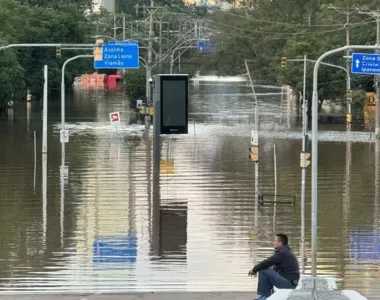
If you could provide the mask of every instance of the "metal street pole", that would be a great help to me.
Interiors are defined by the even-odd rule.
[[[45,43],[47,44],[39,43],[33,43],[29,44],[14,44],[4,45],[0,46],[0,51],[3,50],[11,48],[15,48],[36,47],[62,47],[60,48],[67,47],[94,47],[97,45],[95,44],[74,44],[54,43]]]
[[[162,67],[162,60],[161,62],[162,56],[162,19],[160,19],[159,24],[159,59],[160,63],[159,64],[159,69],[161,73]]]
[[[124,13],[123,16],[123,42],[126,38],[126,18]],[[123,68],[122,72],[125,77],[126,70],[124,69]]]
[[[380,139],[380,76],[378,75],[375,76],[376,94],[376,122],[375,133],[376,139]],[[377,37],[376,46],[380,46],[380,20],[379,15],[376,19],[377,25]],[[376,53],[379,53],[379,50],[376,50]]]
[[[347,75],[346,86],[346,128],[349,132],[351,130],[352,116],[351,105],[352,101],[351,92],[351,86],[350,77],[348,73]],[[346,10],[343,9],[335,6],[331,4],[327,7],[333,9],[337,12],[341,14],[346,15],[346,24],[344,25],[346,30],[346,46],[350,46],[350,15],[354,13],[350,10],[351,4],[351,0],[347,0],[347,6]],[[350,56],[350,50],[349,48],[346,52],[346,70],[350,70],[351,57]]]
[[[123,16],[123,40],[127,39],[126,38],[126,22],[125,13]]]
[[[328,63],[321,62],[320,64],[328,66],[342,70],[346,73],[347,77],[347,92],[346,96],[347,116],[346,120],[350,122],[347,122],[347,130],[351,130],[351,123],[352,115],[351,108],[352,96],[350,91],[351,91],[351,85],[350,66],[347,67],[349,68],[345,68],[341,66]],[[305,60],[306,59],[289,59],[286,61],[295,62],[300,62]],[[306,60],[306,61],[316,63],[316,60],[307,59]],[[348,53],[351,50],[347,50]],[[304,78],[305,80],[305,75]]]
[[[174,62],[174,54],[175,50],[174,50],[171,55],[170,60],[170,74],[172,74]]]
[[[349,69],[345,69],[347,68],[341,66],[328,63],[320,62],[321,65],[329,66],[335,68],[342,70],[349,76],[350,79],[350,67]],[[288,62],[304,62],[304,59],[287,59]],[[318,61],[310,59],[306,59],[307,62],[311,62],[315,63]]]
[[[60,177],[61,191],[61,203],[60,216],[61,236],[61,245],[63,246],[64,223],[64,191],[65,169],[65,144],[63,141],[61,144],[61,162],[60,173],[61,179]],[[93,53],[92,55],[79,55],[68,59],[64,63],[62,67],[61,82],[61,129],[64,130],[65,128],[65,69],[68,63],[74,60],[81,58],[90,58],[94,57]]]
[[[152,58],[152,50],[153,46],[152,42],[153,28],[153,13],[155,12],[150,12],[149,27],[149,31],[148,50],[148,58],[146,72],[146,93],[147,103],[149,107],[151,104],[150,93],[151,91],[149,85],[149,79],[151,78]],[[153,9],[154,5],[154,2],[155,1],[151,0],[151,6]]]
[[[178,59],[180,59],[181,55],[188,49],[194,48],[198,48],[195,46],[181,46],[183,47],[178,47],[173,50],[170,56],[170,73],[171,75],[173,70],[174,64],[174,62]],[[178,57],[174,58],[175,51],[179,51]],[[182,52],[178,50],[184,49],[186,49]]]
[[[245,60],[245,65],[250,82],[251,87],[255,102],[255,122],[254,129],[256,133],[258,137],[259,129],[259,106],[257,97],[252,80],[247,62],[249,60]],[[255,161],[255,203],[258,203],[259,191],[259,161]]]
[[[43,102],[43,133],[42,156],[42,191],[43,203],[42,207],[43,223],[43,243],[45,249],[46,247],[47,225],[47,116],[48,112],[47,111],[48,107],[47,103],[48,99],[47,95],[48,91],[48,66],[44,64],[44,79]]]
[[[339,52],[351,49],[370,50],[380,50],[380,45],[371,46],[369,45],[353,45],[351,46],[346,46],[331,50],[325,53],[319,57],[315,64],[313,74],[313,87],[312,110],[312,156],[313,154],[312,163],[312,192],[311,196],[312,198],[312,232],[311,230],[312,241],[311,245],[312,249],[312,276],[315,277],[317,273],[317,238],[318,196],[318,75],[319,65],[321,64],[322,60],[331,55]]]
[[[349,73],[347,73],[346,86],[347,91],[345,92],[347,93],[346,98],[346,114],[347,114],[346,118],[346,122],[347,130],[349,131],[351,130],[352,116],[352,112],[351,105],[352,101],[351,90],[351,79]],[[347,13],[346,18],[346,25],[345,23],[346,31],[346,46],[350,45],[350,34],[349,27],[350,19],[350,15],[351,14]],[[346,70],[350,70],[350,65],[351,61],[350,56],[350,51],[349,48],[346,52],[346,57],[347,55],[346,62]]]
[[[93,53],[92,55],[78,55],[68,59],[65,61],[62,67],[61,78],[61,129],[64,130],[65,128],[65,69],[68,63],[74,60],[81,58],[90,58],[94,57]],[[65,153],[65,143],[62,143],[61,147],[62,149],[62,154],[64,157]]]
[[[113,16],[114,24],[114,28],[113,26],[114,32],[114,38],[115,40],[117,36],[116,29],[117,31],[116,24],[116,13],[114,12]]]
[[[158,75],[155,75],[151,85],[153,93],[154,118],[153,119],[153,211],[152,221],[153,225],[159,223],[160,219],[160,215],[154,212],[159,212],[160,208],[160,172],[161,150],[161,141],[160,137],[161,117],[160,110],[161,112],[161,88]]]
[[[42,149],[42,153],[47,153],[47,127],[48,103],[47,105],[48,97],[47,95],[48,91],[48,66],[46,65],[44,65],[44,81],[43,100],[43,134]]]
[[[306,183],[306,171],[305,160],[302,165],[301,182],[301,246],[302,272],[304,273],[305,270],[304,265],[304,260],[305,252],[304,254],[305,236],[305,205]],[[303,87],[303,101],[302,118],[303,130],[302,149],[301,153],[306,153],[307,133],[307,112],[308,104],[306,98],[306,89],[307,61],[307,57],[308,56],[304,55],[304,64]]]

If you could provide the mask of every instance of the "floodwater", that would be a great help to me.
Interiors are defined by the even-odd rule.
[[[277,88],[258,87],[260,106],[260,159],[259,186],[265,200],[272,200],[275,192],[274,144],[276,149],[277,175],[277,200],[296,198],[295,207],[288,203],[267,204],[256,211],[254,163],[249,160],[250,132],[254,125],[253,102],[249,87],[241,82],[201,82],[192,86],[191,93],[189,134],[162,138],[162,158],[160,225],[151,222],[153,215],[157,214],[152,203],[152,132],[146,133],[144,123],[128,105],[122,93],[106,91],[75,92],[67,102],[66,113],[70,139],[62,162],[60,138],[60,110],[58,98],[49,103],[48,150],[46,161],[42,153],[42,117],[40,103],[18,104],[12,116],[2,115],[0,121],[0,246],[0,290],[4,292],[161,291],[187,290],[192,291],[254,291],[257,280],[246,275],[254,263],[270,255],[274,233],[283,232],[289,235],[291,246],[298,256],[305,252],[304,274],[310,274],[310,167],[307,171],[306,244],[300,244],[301,228],[301,171],[300,167],[301,127],[294,104],[281,99]],[[346,133],[344,124],[320,125],[319,162],[319,194],[318,273],[336,278],[340,288],[359,290],[364,295],[376,295],[380,292],[379,165],[379,150],[371,135],[358,124],[351,133]],[[110,125],[109,112],[120,111],[121,121],[118,130]],[[36,132],[36,158],[34,152],[34,132]]]

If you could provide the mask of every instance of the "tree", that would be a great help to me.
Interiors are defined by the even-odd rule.
[[[325,1],[313,0],[275,0],[271,1],[261,0],[247,1],[246,5],[255,9],[250,10],[246,8],[233,10],[228,12],[217,12],[210,16],[210,26],[214,32],[212,38],[218,41],[217,50],[208,64],[208,69],[214,69],[221,75],[245,74],[244,59],[250,59],[253,80],[263,80],[269,83],[290,84],[297,92],[302,91],[303,63],[288,62],[286,69],[281,69],[281,57],[294,58],[302,58],[306,53],[309,59],[315,60],[323,53],[334,48],[342,46],[346,44],[345,29],[345,16],[337,13],[334,9],[330,9],[328,5],[333,4],[339,7],[353,9],[350,2],[346,0]],[[344,72],[330,67],[320,66],[318,87],[320,98],[325,99],[341,99],[345,97],[346,91],[346,76]],[[368,23],[368,17],[352,13],[350,30],[351,34],[351,43],[362,44],[375,40],[374,23]],[[372,81],[371,77],[366,78],[354,76],[353,89],[359,89],[369,85]],[[312,65],[308,64],[307,93],[311,97],[312,83]],[[328,62],[344,66],[343,53],[329,58]],[[366,4],[365,0],[354,1],[356,5]],[[372,5],[376,9],[376,2]]]
[[[30,1],[31,5],[23,4],[10,0],[0,0],[0,19],[3,20],[0,30],[0,35],[4,44],[15,43],[83,43],[88,42],[89,23],[84,14],[85,6],[89,5],[90,1]],[[74,51],[66,52],[62,50],[62,58],[57,58],[55,53],[56,49],[48,48],[14,48],[14,51],[6,50],[2,51],[6,60],[0,67],[0,90],[6,89],[11,92],[3,93],[3,97],[9,97],[13,94],[13,99],[17,99],[19,93],[11,93],[16,89],[25,94],[25,87],[30,88],[33,94],[38,97],[41,93],[43,84],[43,65],[49,65],[49,87],[53,89],[60,87],[60,72],[63,62],[69,57],[75,55]],[[91,66],[90,62],[73,65],[69,68],[74,72],[68,72],[67,78],[72,79],[74,73],[79,74]],[[14,65],[15,69],[12,76],[20,75],[23,85],[16,78],[13,82],[13,87],[9,86],[12,82],[7,82],[6,75],[10,73],[7,66],[10,64]],[[54,9],[45,9],[53,3],[55,3]]]
[[[25,70],[21,66],[17,60],[17,57],[14,51],[7,51],[7,52],[0,54],[0,111],[4,106],[5,101],[16,99],[19,99],[24,96],[25,85],[24,80],[25,74]]]

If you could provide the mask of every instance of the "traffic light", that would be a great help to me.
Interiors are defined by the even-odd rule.
[[[352,104],[352,90],[347,90],[347,96],[346,94],[347,100],[350,104],[351,102]]]
[[[250,147],[249,149],[250,155],[249,153],[249,158],[254,161],[257,162],[259,157],[258,154],[259,154],[258,147],[259,146],[252,146],[254,147]]]
[[[104,42],[104,40],[102,39],[96,39],[96,45],[94,51],[94,60],[97,61],[102,61],[102,46]]]
[[[58,47],[56,49],[56,56],[57,58],[61,58],[61,49],[62,48]]]
[[[305,152],[301,152],[300,159],[300,164],[301,168],[307,168],[310,164],[310,153]]]
[[[281,60],[281,67],[282,69],[286,68],[287,63],[286,58],[287,57],[282,57]]]

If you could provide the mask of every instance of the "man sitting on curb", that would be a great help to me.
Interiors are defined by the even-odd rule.
[[[265,300],[270,296],[274,287],[281,289],[294,289],[297,287],[300,276],[298,260],[288,245],[288,237],[283,234],[277,234],[274,243],[274,247],[275,251],[273,255],[267,259],[264,260],[255,266],[248,274],[250,276],[259,274],[257,292],[261,296],[255,300]]]

